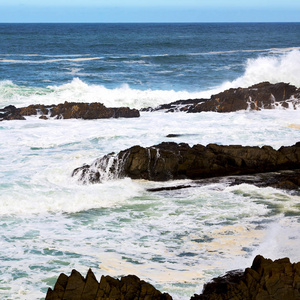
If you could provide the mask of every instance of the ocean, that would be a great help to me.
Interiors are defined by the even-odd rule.
[[[141,112],[140,118],[88,120],[75,119],[65,120],[42,120],[35,116],[27,117],[26,121],[1,121],[0,127],[0,299],[44,299],[48,287],[53,287],[60,272],[69,275],[74,268],[84,275],[90,267],[99,281],[101,275],[119,276],[134,274],[177,299],[188,299],[195,293],[200,293],[205,282],[230,270],[249,267],[256,253],[274,259],[288,256],[293,263],[299,261],[300,231],[300,193],[267,187],[261,188],[248,184],[230,186],[228,179],[208,180],[202,184],[187,180],[160,182],[151,182],[126,178],[106,181],[100,184],[83,185],[71,176],[73,170],[106,154],[123,150],[134,145],[149,146],[165,141],[184,142],[191,145],[215,143],[223,145],[235,144],[255,146],[269,145],[276,149],[300,141],[300,117],[300,110],[286,109],[224,113],[208,112],[196,114],[155,112]],[[32,104],[58,104],[66,101],[101,102],[108,107],[125,106],[141,109],[181,99],[206,98],[231,87],[246,87],[264,81],[289,83],[300,87],[300,23],[210,23],[146,24],[0,24],[0,108],[10,105],[20,107]],[[150,192],[149,188],[174,186],[187,183],[191,188]],[[168,139],[167,134],[181,134]]]

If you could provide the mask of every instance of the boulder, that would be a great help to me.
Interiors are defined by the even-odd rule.
[[[150,284],[140,279],[134,275],[125,276],[118,279],[108,276],[102,276],[99,283],[90,268],[85,279],[80,273],[75,270],[73,270],[70,276],[63,274],[60,275],[53,289],[49,288],[45,300],[91,300],[105,300],[109,299],[116,300],[131,300],[171,300],[172,298],[168,293],[162,293],[156,289]]]
[[[0,109],[0,121],[5,120],[25,120],[25,119],[20,113],[20,109],[19,109],[12,105],[8,105],[10,106],[7,106],[2,109]]]
[[[300,262],[292,264],[288,258],[279,259],[274,261],[270,260],[258,255],[254,260],[251,268],[246,268],[245,271],[230,271],[224,276],[215,278],[210,282],[205,284],[201,295],[194,295],[190,300],[223,300],[227,299],[238,300],[250,300],[254,299],[261,300],[291,300],[300,299]]]
[[[157,181],[162,181],[178,179],[197,179],[233,175],[240,175],[270,172],[281,170],[292,170],[300,168],[300,142],[292,146],[282,147],[278,150],[274,150],[271,146],[256,147],[233,145],[226,146],[214,144],[209,144],[205,146],[198,144],[191,147],[187,144],[183,143],[163,142],[161,144],[146,148],[139,146],[134,146],[116,154],[112,153],[95,160],[91,165],[85,165],[74,170],[72,176],[78,176],[80,181],[84,183],[96,183],[108,179],[127,177],[134,179],[141,179]]]

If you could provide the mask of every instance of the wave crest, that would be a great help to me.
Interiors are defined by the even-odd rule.
[[[226,82],[219,87],[222,89],[242,87],[248,87],[257,83],[265,81],[268,81],[272,83],[284,82],[289,83],[298,87],[300,86],[300,78],[299,74],[300,70],[300,50],[294,50],[284,53],[279,56],[261,56],[255,59],[248,59],[246,63],[244,75],[231,82]]]
[[[45,88],[37,87],[19,86],[8,80],[0,82],[0,105],[5,106],[10,104],[18,106],[26,106],[30,104],[58,104],[66,101],[71,102],[100,102],[109,107],[127,106],[131,108],[136,108],[155,107],[159,105],[183,99],[208,98],[212,95],[223,91],[230,88],[244,87],[248,87],[259,82],[268,81],[272,83],[285,82],[300,87],[300,79],[299,75],[300,65],[300,50],[294,49],[290,51],[266,56],[260,56],[254,59],[248,59],[245,65],[245,70],[243,75],[232,81],[227,81],[213,88],[202,90],[200,86],[198,92],[168,90],[148,89],[144,90],[132,88],[127,84],[111,89],[101,85],[88,84],[78,78],[74,78],[71,82],[61,85],[49,86]]]
[[[112,107],[127,106],[131,108],[140,108],[159,105],[159,104],[171,102],[180,99],[184,99],[201,97],[203,93],[201,92],[176,91],[172,90],[151,90],[153,89],[142,90],[130,88],[128,84],[124,84],[119,87],[112,89],[107,88],[102,85],[90,85],[77,78],[75,78],[69,83],[57,86],[49,86],[46,88],[38,88],[30,90],[25,87],[15,85],[10,82],[0,84],[0,105],[4,105],[11,104],[21,106],[32,104],[58,104],[66,101],[71,102],[99,102],[108,107]]]

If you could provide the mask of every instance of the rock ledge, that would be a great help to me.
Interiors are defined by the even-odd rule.
[[[69,119],[73,118],[90,119],[115,118],[128,118],[139,117],[140,115],[139,111],[135,109],[131,109],[127,107],[109,108],[105,107],[102,103],[93,102],[95,103],[64,102],[63,104],[53,105],[30,105],[26,107],[17,108],[12,105],[6,107],[0,110],[0,121],[5,120],[26,120],[25,116],[39,115],[41,119],[48,119],[49,117],[59,119]]]
[[[164,181],[178,179],[198,179],[234,175],[241,175],[270,172],[282,170],[291,170],[300,169],[300,141],[293,146],[281,147],[278,151],[269,146],[255,147],[235,145],[225,146],[214,144],[210,144],[206,146],[198,144],[191,147],[188,144],[182,143],[165,142],[158,145],[146,148],[139,146],[134,146],[116,154],[112,153],[95,160],[91,165],[85,165],[74,170],[72,175],[77,177],[84,183],[98,183],[108,179],[127,177],[134,179],[142,179],[156,181]]]

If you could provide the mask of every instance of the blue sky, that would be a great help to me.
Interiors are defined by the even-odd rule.
[[[0,0],[0,23],[7,22],[300,22],[300,0],[209,0],[100,0]]]

